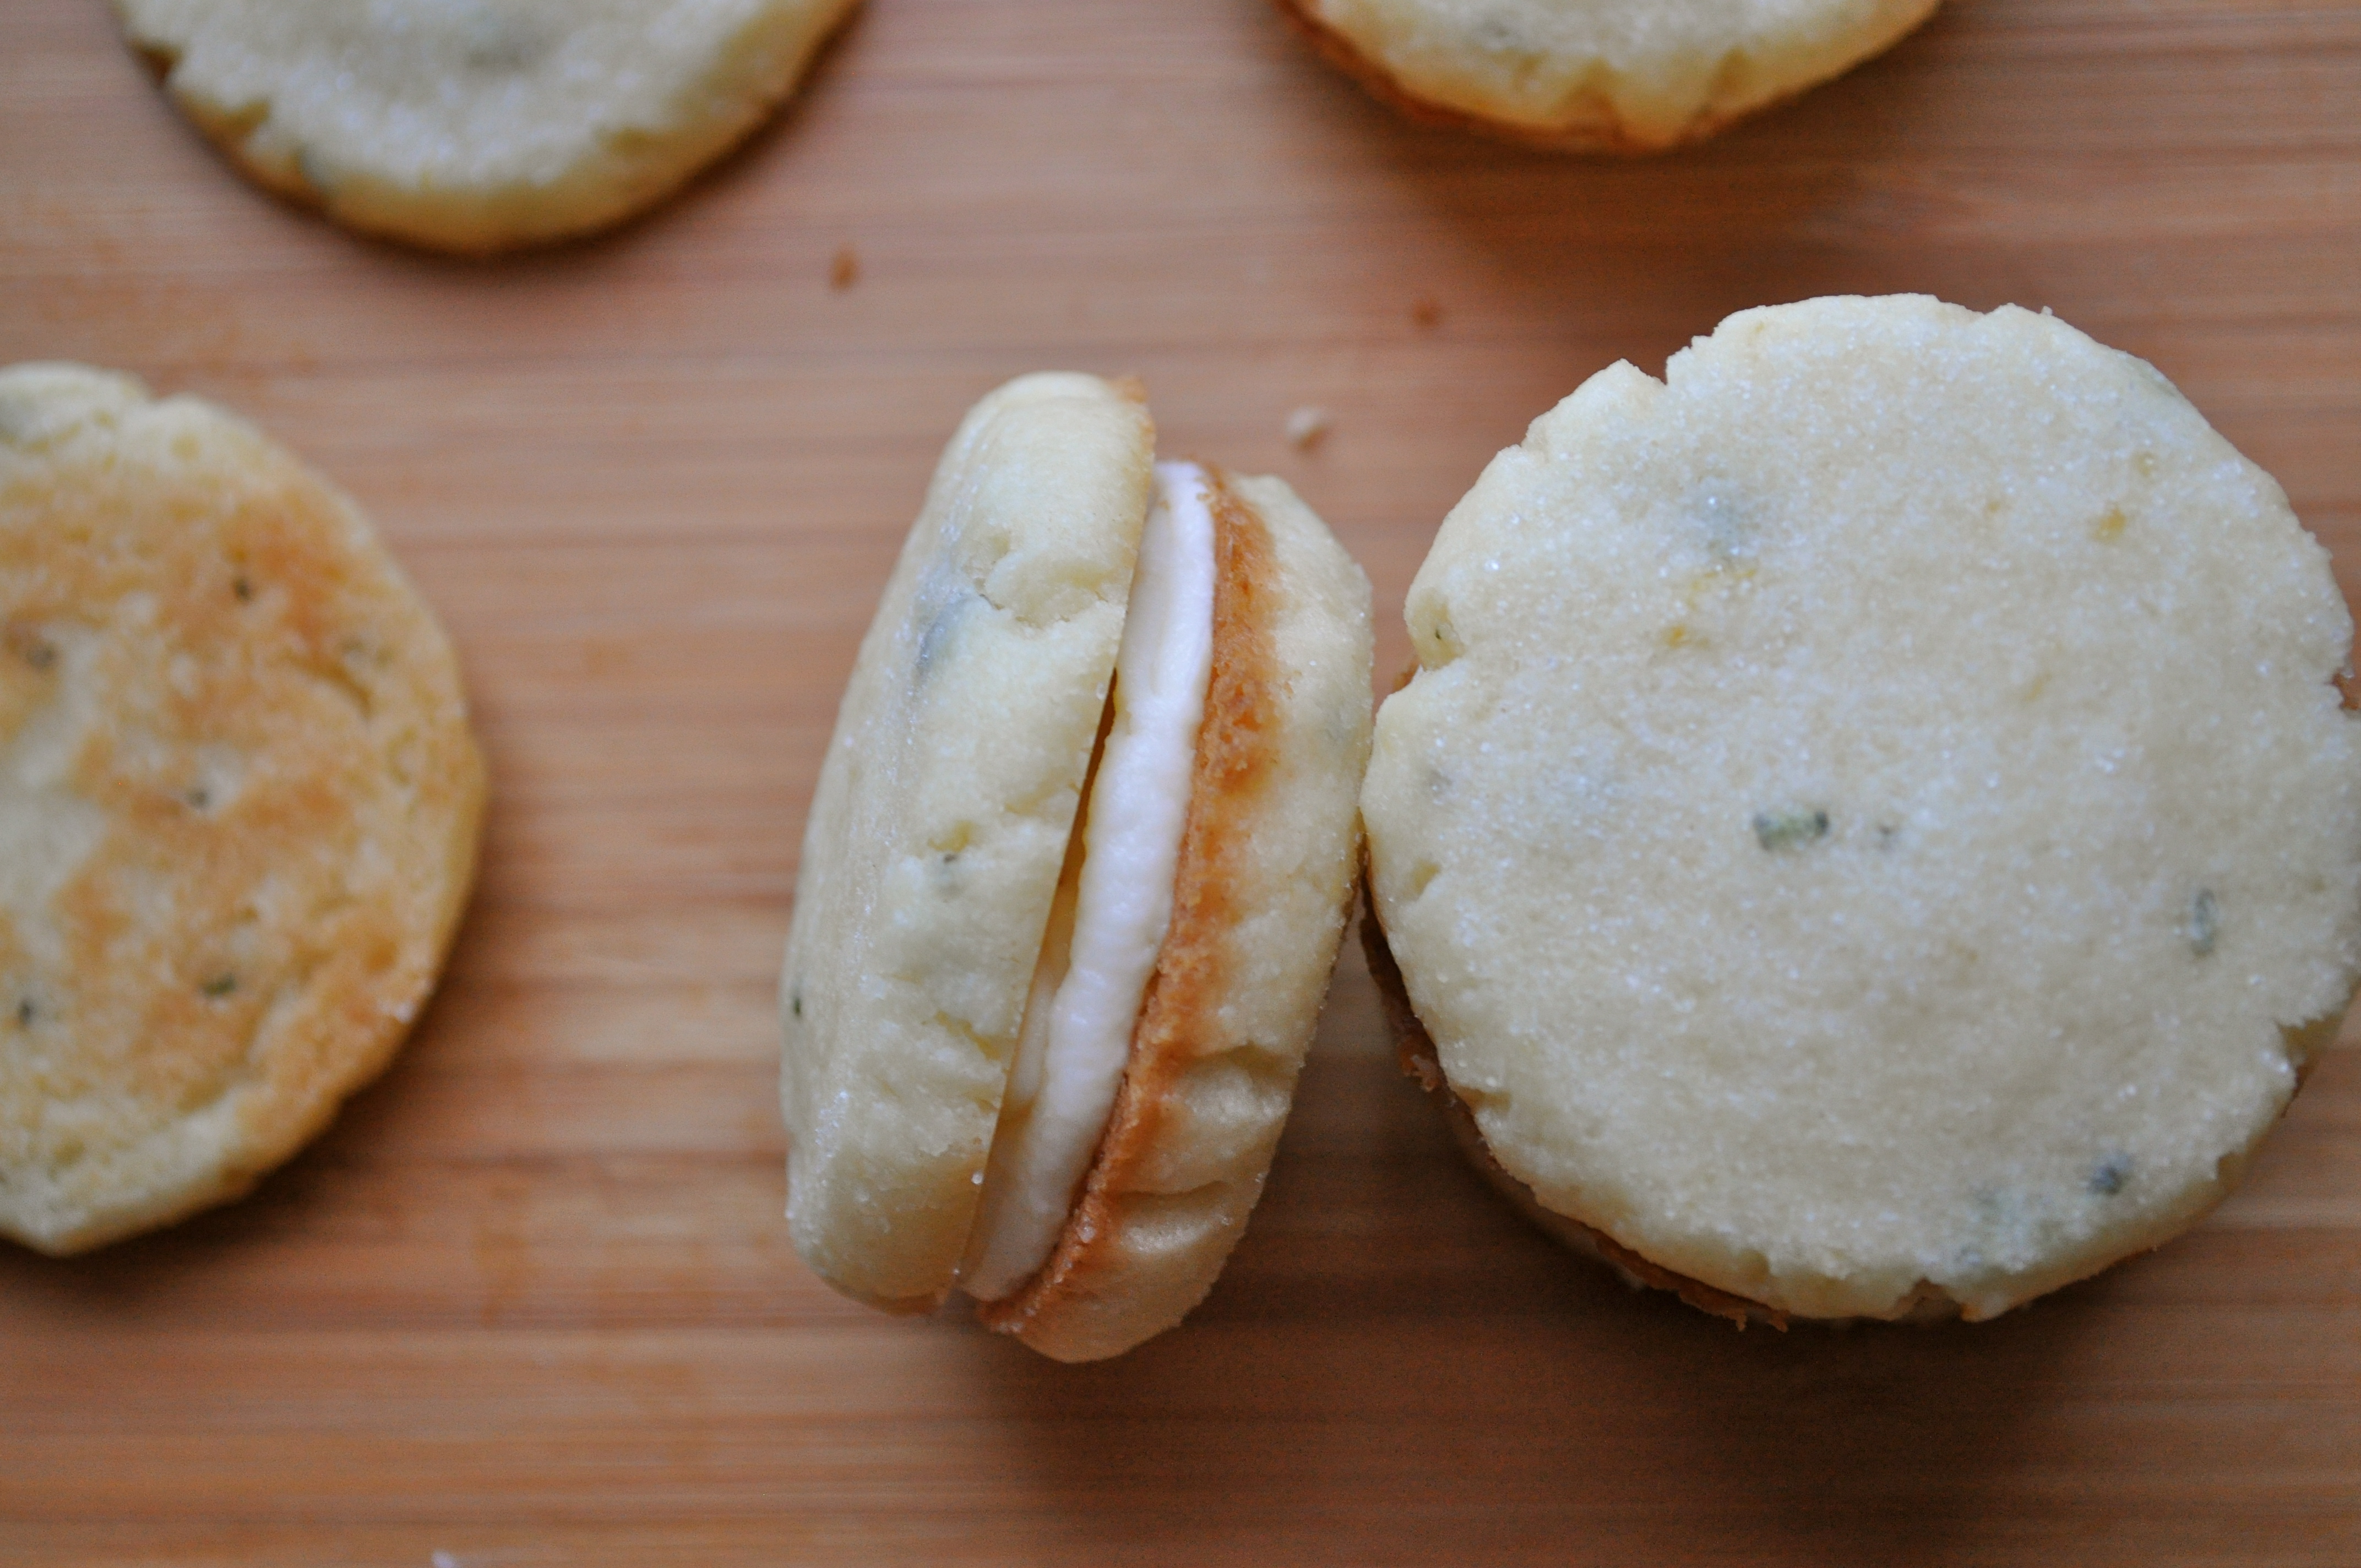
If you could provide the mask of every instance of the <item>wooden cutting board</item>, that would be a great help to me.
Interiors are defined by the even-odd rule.
[[[164,1234],[65,1264],[0,1247],[0,1561],[12,1564],[1162,1563],[2361,1563],[2361,1051],[2332,1052],[2238,1196],[2187,1239],[1990,1326],[1741,1334],[1556,1251],[1480,1190],[1390,1063],[1366,974],[1348,959],[1263,1206],[1223,1282],[1186,1327],[1112,1365],[1061,1368],[963,1321],[876,1318],[821,1288],[785,1246],[772,999],[802,818],[839,688],[938,448],[968,402],[1010,374],[1047,366],[1143,375],[1170,451],[1287,476],[1330,521],[1375,580],[1385,671],[1405,662],[1400,600],[1440,517],[1525,422],[1619,356],[1648,368],[1734,309],[1827,292],[1923,291],[1973,306],[2040,305],[2162,367],[2233,441],[2277,475],[2351,586],[2361,566],[2361,5],[2328,0],[1962,0],[1882,61],[1696,152],[1636,163],[1565,160],[1404,125],[1312,59],[1261,0],[875,0],[783,120],[656,215],[608,239],[516,261],[463,265],[352,238],[247,188],[170,112],[96,0],[0,3],[0,358],[82,358],[221,400],[258,420],[360,497],[445,617],[469,668],[497,784],[482,883],[442,995],[398,1066],[256,1197]],[[1312,451],[1284,438],[1300,406],[1334,421]]]

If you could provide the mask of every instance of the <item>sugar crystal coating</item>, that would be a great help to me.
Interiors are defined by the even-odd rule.
[[[1496,1158],[1545,1206],[1705,1284],[1805,1316],[1894,1315],[1931,1293],[1983,1317],[2170,1236],[2222,1196],[2352,993],[2361,930],[2361,752],[2331,681],[2345,664],[2352,624],[2319,548],[2268,476],[2238,455],[2156,371],[2044,315],[1901,300],[1826,300],[1741,314],[1673,360],[1662,383],[1623,364],[1598,374],[1498,458],[1447,521],[1408,601],[1418,676],[1382,708],[1364,800],[1378,905],[1418,1011]]]

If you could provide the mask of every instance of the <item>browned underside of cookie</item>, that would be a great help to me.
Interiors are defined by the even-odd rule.
[[[47,1252],[77,1253],[240,1195],[328,1123],[341,1101],[385,1067],[434,981],[471,884],[485,783],[448,642],[346,499],[301,464],[225,415],[180,400],[158,405],[114,388],[118,401],[41,459],[19,453],[0,501],[0,737],[16,743],[42,717],[69,716],[71,762],[55,789],[98,826],[51,892],[0,914],[0,972],[11,1040],[0,1082],[0,1231]],[[110,378],[61,367],[27,371],[85,397]],[[27,931],[49,926],[53,951],[37,956]]]
[[[979,1319],[999,1332],[1017,1333],[1079,1298],[1121,1285],[1110,1277],[1118,1205],[1165,1135],[1174,1083],[1202,1054],[1198,1045],[1228,989],[1224,941],[1239,916],[1230,896],[1233,858],[1246,850],[1242,835],[1233,830],[1273,774],[1278,758],[1280,674],[1275,640],[1277,562],[1272,537],[1261,518],[1232,491],[1218,470],[1207,468],[1216,562],[1211,672],[1177,869],[1172,919],[1145,994],[1125,1074],[1105,1131],[1056,1247],[1039,1273],[1011,1297],[976,1307]]]
[[[1700,116],[1683,126],[1675,137],[1661,141],[1633,136],[1603,93],[1587,95],[1596,118],[1579,126],[1553,129],[1521,125],[1437,104],[1415,94],[1350,40],[1313,16],[1301,0],[1274,0],[1281,13],[1323,58],[1356,80],[1373,95],[1417,123],[1475,132],[1542,150],[1637,156],[1666,151],[1706,138],[1736,121],[1752,115],[1796,95],[1792,93],[1737,113]]]

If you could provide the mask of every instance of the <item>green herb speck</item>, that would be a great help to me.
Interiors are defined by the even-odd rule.
[[[227,996],[236,989],[237,982],[236,975],[225,973],[204,981],[201,988],[203,994],[211,999],[217,999]]]
[[[38,1014],[38,1010],[30,997],[19,1001],[15,1014],[17,1025],[21,1028],[29,1027]]]
[[[254,596],[253,585],[247,576],[240,575],[234,578],[232,586],[234,595],[240,602],[250,602]]]
[[[2187,931],[2189,943],[2193,952],[2201,958],[2210,955],[2214,948],[2219,932],[2218,901],[2211,889],[2200,889],[2192,900]]]
[[[1831,823],[1827,811],[1817,809],[1791,809],[1773,813],[1757,813],[1752,819],[1752,828],[1762,848],[1768,852],[1800,849],[1825,838]]]
[[[2093,1167],[2086,1179],[2086,1190],[2093,1195],[2112,1196],[2120,1192],[2127,1182],[2132,1172],[2132,1160],[2128,1155],[2117,1154],[2107,1157]]]
[[[938,665],[950,655],[966,615],[976,596],[963,591],[938,604],[934,609],[921,634],[916,658],[914,680],[917,684],[924,685]]]

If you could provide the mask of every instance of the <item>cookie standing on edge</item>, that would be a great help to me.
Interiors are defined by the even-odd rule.
[[[1261,1190],[1325,990],[1353,883],[1358,779],[1367,751],[1371,640],[1367,580],[1285,484],[1153,460],[1154,429],[1137,394],[1084,375],[1036,375],[1009,383],[976,405],[948,448],[859,655],[810,810],[783,976],[783,1112],[790,1141],[788,1223],[798,1253],[839,1290],[892,1310],[926,1310],[961,1284],[987,1322],[1061,1360],[1110,1356],[1174,1324],[1212,1287]]]
[[[346,1096],[383,1069],[428,996],[471,881],[485,783],[445,635],[350,502],[246,423],[190,397],[153,401],[132,378],[60,364],[0,370],[0,1232],[49,1253],[78,1252],[236,1197],[321,1129]]]
[[[2335,688],[2353,630],[2326,559],[2268,477],[2233,450],[2157,371],[2046,316],[1901,298],[1827,300],[1735,315],[1652,378],[1625,364],[1602,371],[1499,456],[1446,521],[1407,601],[1419,670],[1381,708],[1364,797],[1374,907],[1411,1010],[1409,1051],[1501,1179],[1556,1228],[1712,1310],[1777,1317],[1990,1316],[2171,1237],[2223,1198],[2345,1011],[2361,961],[2361,739]]]
[[[1936,0],[1279,0],[1279,5],[1323,54],[1413,118],[1477,128],[1533,144],[1576,151],[1649,152],[1703,138],[1734,121],[1827,81],[1891,46],[1932,14]]]
[[[485,253],[591,233],[653,205],[749,133],[781,102],[857,0],[114,0],[129,42],[156,64],[169,93],[190,118],[260,182],[360,230],[457,253]]]

